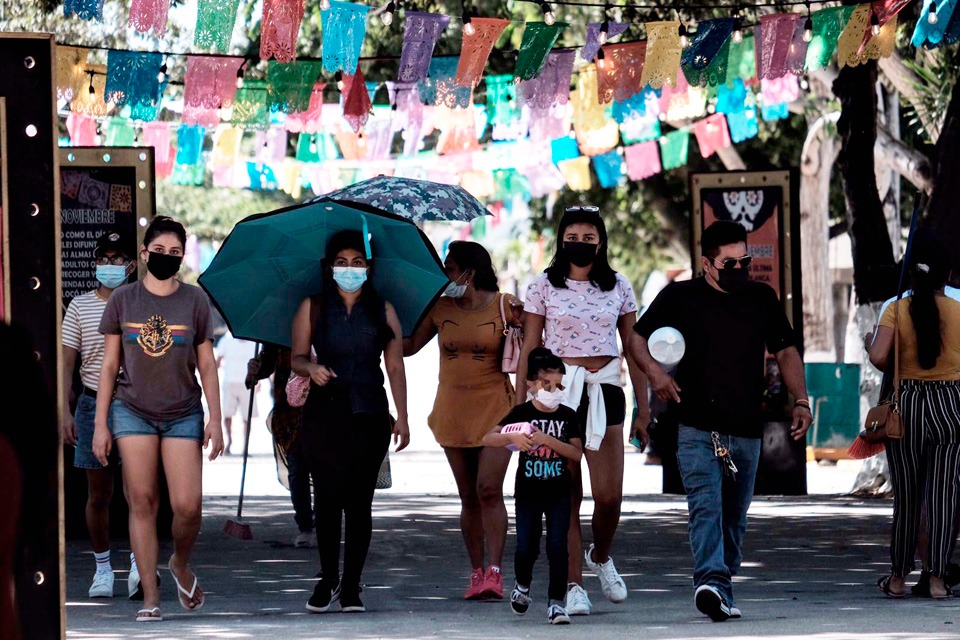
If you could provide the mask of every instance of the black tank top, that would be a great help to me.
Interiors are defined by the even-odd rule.
[[[387,413],[389,409],[381,366],[381,358],[385,342],[382,333],[385,322],[385,306],[378,317],[374,317],[360,301],[354,305],[349,315],[340,295],[330,295],[324,300],[313,331],[313,345],[318,355],[318,362],[333,371],[338,376],[327,385],[329,393],[347,393],[349,397],[353,413]],[[323,395],[313,384],[310,396]]]

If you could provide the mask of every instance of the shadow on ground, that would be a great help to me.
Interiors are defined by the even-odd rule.
[[[611,638],[813,638],[843,640],[887,638],[934,639],[960,637],[960,599],[945,602],[917,599],[887,601],[874,584],[887,567],[890,502],[834,497],[758,499],[752,508],[744,568],[735,588],[744,619],[717,625],[704,620],[692,606],[691,570],[684,503],[668,496],[637,496],[626,500],[614,559],[630,590],[629,600],[617,606],[603,600],[596,577],[586,578],[595,611],[589,618],[577,618],[567,631],[550,628],[545,619],[546,557],[542,553],[533,582],[534,605],[526,617],[513,616],[506,602],[467,603],[460,599],[469,572],[459,532],[458,502],[455,496],[398,495],[384,492],[375,501],[373,544],[364,579],[368,613],[311,615],[303,609],[319,570],[316,549],[295,549],[291,543],[296,532],[286,500],[249,498],[244,505],[256,539],[241,543],[220,531],[236,505],[232,499],[207,498],[203,529],[194,566],[207,593],[207,605],[199,613],[187,613],[177,606],[172,580],[163,575],[164,622],[149,625],[132,622],[137,606],[124,598],[91,601],[85,597],[93,561],[81,541],[68,544],[68,638],[238,638],[441,638],[552,637],[557,633],[590,633],[592,640]],[[508,535],[505,575],[512,585],[513,528]],[[126,562],[117,567],[117,594],[126,589]],[[168,543],[160,555],[164,564],[170,553]]]

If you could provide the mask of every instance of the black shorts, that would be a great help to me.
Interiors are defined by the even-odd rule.
[[[623,388],[618,385],[608,384],[602,384],[600,385],[607,418],[607,426],[615,426],[624,424],[626,407],[625,396]],[[577,415],[580,420],[582,425],[586,424],[587,416],[589,407],[588,388],[585,383],[579,407],[577,411]]]

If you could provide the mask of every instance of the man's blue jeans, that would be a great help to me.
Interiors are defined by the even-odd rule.
[[[678,438],[678,461],[687,497],[689,513],[689,536],[695,563],[694,586],[710,585],[717,588],[729,606],[734,606],[731,578],[739,571],[742,560],[742,544],[747,522],[747,511],[752,500],[761,444],[759,439],[720,435],[720,443],[727,448],[738,470],[734,479],[725,471],[726,463],[715,455],[711,433],[680,424]]]

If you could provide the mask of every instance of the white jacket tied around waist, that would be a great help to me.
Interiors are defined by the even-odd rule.
[[[562,381],[566,394],[563,403],[576,411],[579,407],[583,394],[584,385],[586,385],[589,404],[585,428],[586,440],[584,444],[587,450],[599,450],[607,428],[607,417],[601,384],[621,385],[621,367],[619,358],[613,358],[603,367],[594,373],[581,366],[565,364],[566,372]]]

